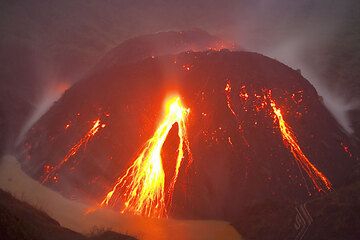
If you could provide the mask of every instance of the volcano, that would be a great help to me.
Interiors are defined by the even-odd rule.
[[[124,63],[122,59],[112,58],[112,64],[101,65],[90,75],[73,85],[35,125],[29,132],[20,148],[21,152],[19,157],[24,170],[36,179],[72,199],[80,199],[94,204],[100,203],[116,182],[134,162],[146,142],[153,136],[162,118],[164,99],[174,95],[180,96],[184,106],[190,108],[186,123],[187,136],[191,154],[183,154],[186,161],[192,156],[191,164],[181,165],[172,195],[171,205],[167,210],[168,216],[185,219],[220,219],[229,221],[243,232],[241,225],[250,215],[263,214],[248,210],[265,202],[274,202],[278,208],[295,205],[327,194],[348,181],[348,174],[356,164],[358,149],[325,107],[315,89],[299,72],[275,60],[259,54],[245,51],[210,50],[200,52],[190,51],[172,55],[145,58]],[[179,124],[175,123],[171,128],[161,150],[163,170],[166,176],[174,167],[180,140],[178,134]],[[112,207],[118,210],[123,208],[124,201],[119,193],[118,200]],[[263,211],[269,211],[265,205]]]

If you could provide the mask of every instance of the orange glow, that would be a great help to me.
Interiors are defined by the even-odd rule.
[[[270,104],[277,120],[282,137],[284,142],[289,148],[293,156],[308,175],[312,181],[314,185],[318,191],[331,190],[331,184],[324,174],[319,171],[309,160],[305,155],[301,149],[295,136],[291,129],[285,121],[282,115],[280,108],[277,107],[274,100],[270,99]]]
[[[179,97],[175,97],[168,100],[165,105],[165,115],[154,134],[145,144],[141,152],[132,164],[121,178],[119,177],[112,189],[102,201],[101,206],[114,205],[117,201],[118,196],[121,195],[124,201],[122,212],[126,212],[132,214],[158,218],[163,217],[167,217],[167,213],[171,204],[173,191],[177,180],[179,171],[184,155],[184,150],[189,154],[189,165],[191,162],[191,156],[186,129],[186,122],[190,109],[184,107]],[[161,152],[164,143],[174,123],[178,123],[178,130],[179,142],[175,170],[168,189],[165,189],[165,174],[162,161]]]
[[[68,89],[69,89],[70,85],[69,83],[65,82],[60,82],[56,84],[54,88],[57,92],[63,93],[64,92]]]
[[[44,167],[45,171],[45,174],[43,178],[42,183],[44,183],[51,179],[56,180],[57,182],[58,178],[53,175],[73,156],[75,155],[82,146],[87,144],[90,139],[98,132],[100,128],[104,128],[106,124],[100,124],[100,119],[96,119],[98,120],[95,120],[93,125],[91,129],[71,148],[62,160],[62,161],[52,168],[51,169],[47,166]]]

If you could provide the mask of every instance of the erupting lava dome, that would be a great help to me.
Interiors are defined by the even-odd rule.
[[[104,68],[99,67],[94,72],[71,87],[28,133],[20,148],[23,169],[35,178],[66,196],[88,202],[99,207],[110,207],[128,214],[136,214],[151,217],[175,217],[185,219],[219,219],[229,221],[239,229],[245,228],[244,219],[254,208],[265,201],[286,204],[290,202],[300,203],[306,200],[329,192],[346,181],[346,172],[355,165],[354,151],[357,151],[346,134],[328,111],[314,88],[300,73],[273,59],[252,52],[222,50],[218,51],[209,50],[201,52],[185,52],[179,54],[145,58],[136,62],[126,63],[115,62]]]

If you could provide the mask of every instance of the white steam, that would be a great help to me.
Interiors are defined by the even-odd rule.
[[[304,38],[296,38],[294,39],[290,39],[286,42],[282,42],[281,45],[262,51],[267,55],[272,57],[295,69],[300,69],[303,76],[310,81],[317,91],[319,95],[323,97],[324,104],[332,114],[338,122],[348,133],[352,134],[353,131],[349,117],[348,112],[359,107],[359,100],[356,99],[350,100],[343,94],[341,88],[331,88],[327,85],[326,80],[322,79],[316,72],[318,71],[302,59],[302,53],[309,44]]]
[[[45,86],[43,88],[43,92],[34,105],[34,109],[30,116],[23,126],[17,139],[15,144],[18,145],[23,139],[26,134],[33,125],[46,113],[53,104],[56,101],[61,97],[64,92],[69,86],[66,82],[50,82]]]

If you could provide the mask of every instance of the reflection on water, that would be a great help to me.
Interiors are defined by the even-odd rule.
[[[13,156],[6,156],[1,159],[0,174],[0,188],[10,192],[17,197],[43,209],[63,226],[78,232],[89,233],[95,225],[100,228],[107,228],[119,232],[134,236],[140,239],[168,239],[197,240],[204,239],[208,240],[215,239],[230,240],[241,239],[239,234],[229,223],[221,221],[207,221],[160,219],[149,219],[137,216],[128,216],[106,209],[101,209],[90,214],[83,214],[89,207],[79,202],[69,200],[63,197],[59,194],[45,187],[25,174],[21,169],[19,164]]]

